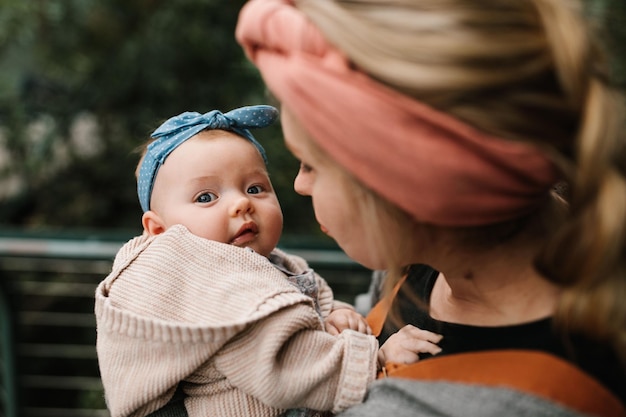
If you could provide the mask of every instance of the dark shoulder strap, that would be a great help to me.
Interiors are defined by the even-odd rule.
[[[544,352],[524,350],[500,350],[455,354],[432,358],[409,365],[396,365],[386,366],[384,376],[411,379],[469,383],[491,386],[507,387],[545,398],[561,404],[571,409],[590,415],[605,417],[626,417],[626,410],[620,400],[596,380],[565,360]]]

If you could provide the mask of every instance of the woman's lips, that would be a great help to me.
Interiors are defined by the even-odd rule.
[[[322,225],[320,223],[320,228],[322,232],[328,235],[329,233],[328,229]]]

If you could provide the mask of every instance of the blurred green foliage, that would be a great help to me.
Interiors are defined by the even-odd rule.
[[[160,122],[173,115],[190,110],[202,112],[215,108],[226,110],[239,106],[266,102],[264,88],[256,70],[249,64],[234,39],[236,19],[244,0],[179,0],[166,2],[154,0],[0,0],[0,225],[28,228],[95,228],[104,230],[127,229],[140,231],[140,211],[136,197],[133,173],[138,156],[134,151]],[[298,163],[286,152],[278,127],[256,133],[269,151],[271,173],[285,212],[285,229],[287,233],[319,234],[308,200],[295,194],[291,187]],[[616,81],[626,87],[626,0],[587,0],[590,13],[597,17],[616,56],[615,67]]]
[[[626,0],[584,0],[589,14],[594,20],[596,25],[600,32],[601,39],[607,47],[612,61],[613,72],[612,76],[615,83],[622,91],[626,91]]]
[[[233,36],[237,17],[244,0],[179,0],[172,2],[149,0],[0,0],[0,224],[30,228],[86,228],[139,230],[141,214],[135,193],[134,170],[138,156],[135,150],[164,119],[184,111],[205,112],[215,108],[226,111],[239,106],[266,102],[263,85],[257,72],[246,60]],[[298,164],[284,148],[278,127],[255,133],[266,146],[270,160],[270,171],[285,211],[286,231],[315,233],[314,219],[309,202],[293,192],[292,184]]]

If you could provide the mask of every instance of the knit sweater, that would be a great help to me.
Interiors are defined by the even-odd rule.
[[[96,289],[97,352],[107,405],[112,416],[144,416],[166,404],[180,383],[186,395],[185,406],[190,416],[277,416],[285,409],[301,407],[338,412],[363,400],[367,386],[375,377],[377,343],[374,337],[347,330],[335,337],[323,332],[323,322],[312,298],[303,294],[266,258],[249,250],[196,237],[181,226],[175,226],[157,237],[139,236],[126,243],[117,254],[111,272]],[[318,306],[322,317],[326,317],[333,308],[332,292],[324,280],[316,276],[319,287]],[[283,266],[296,272],[308,269],[305,260],[276,251],[284,259]]]

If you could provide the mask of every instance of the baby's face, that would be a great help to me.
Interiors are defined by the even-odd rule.
[[[282,230],[283,219],[281,209],[260,153],[249,141],[233,133],[220,130],[202,132],[188,140],[171,153],[159,170],[154,185],[151,203],[153,215],[163,226],[147,232],[157,234],[176,224],[182,224],[199,237],[243,247],[249,247],[266,257],[278,243]]]

